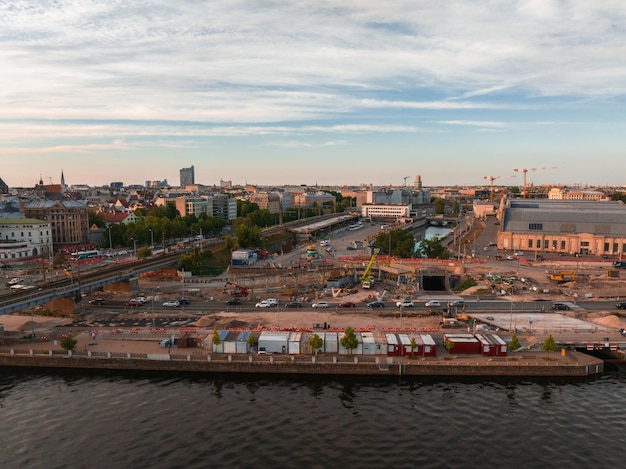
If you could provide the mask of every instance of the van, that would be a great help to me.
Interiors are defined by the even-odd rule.
[[[385,230],[388,229],[388,225],[386,224],[382,224],[380,228],[381,230]]]

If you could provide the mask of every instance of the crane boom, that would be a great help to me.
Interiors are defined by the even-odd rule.
[[[366,268],[364,273],[361,278],[362,286],[364,288],[370,288],[373,283],[373,278],[368,275],[374,262],[381,249],[375,248],[372,255],[370,260]]]

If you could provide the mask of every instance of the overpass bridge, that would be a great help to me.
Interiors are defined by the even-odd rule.
[[[81,291],[92,291],[110,284],[130,281],[140,274],[175,265],[178,261],[180,253],[174,253],[152,258],[148,258],[127,263],[108,266],[101,269],[81,272],[77,269],[77,276],[51,282],[38,284],[28,288],[21,289],[17,292],[10,292],[0,296],[0,315],[9,314],[31,308],[57,300],[69,299],[76,301],[81,295]]]

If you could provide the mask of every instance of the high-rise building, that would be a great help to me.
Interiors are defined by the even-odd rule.
[[[180,169],[180,186],[183,187],[183,188],[187,186],[194,185],[195,183],[194,166],[192,166],[188,168],[184,168]]]

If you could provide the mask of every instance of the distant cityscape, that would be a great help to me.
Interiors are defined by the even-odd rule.
[[[194,165],[180,169],[179,186],[172,186],[166,181],[146,181],[143,186],[112,182],[106,186],[92,187],[80,184],[66,184],[64,173],[60,173],[60,184],[46,183],[41,179],[33,188],[12,188],[0,178],[0,262],[40,257],[50,258],[57,252],[83,246],[107,248],[149,245],[166,238],[215,234],[251,209],[261,211],[266,215],[262,223],[266,226],[311,216],[345,212],[352,212],[371,220],[406,224],[427,216],[490,218],[499,226],[497,248],[505,251],[531,250],[539,254],[621,256],[625,248],[626,224],[625,193],[621,187],[570,187],[526,184],[526,169],[518,170],[524,174],[524,186],[503,186],[495,184],[497,177],[485,176],[485,185],[476,186],[426,187],[420,175],[402,178],[405,183],[397,186],[375,186],[368,184],[357,186],[259,186],[247,183],[242,185],[223,180],[213,186],[196,183]],[[188,222],[166,226],[155,221],[155,213],[163,214],[168,206]],[[220,221],[211,225],[197,223],[199,219]]]

